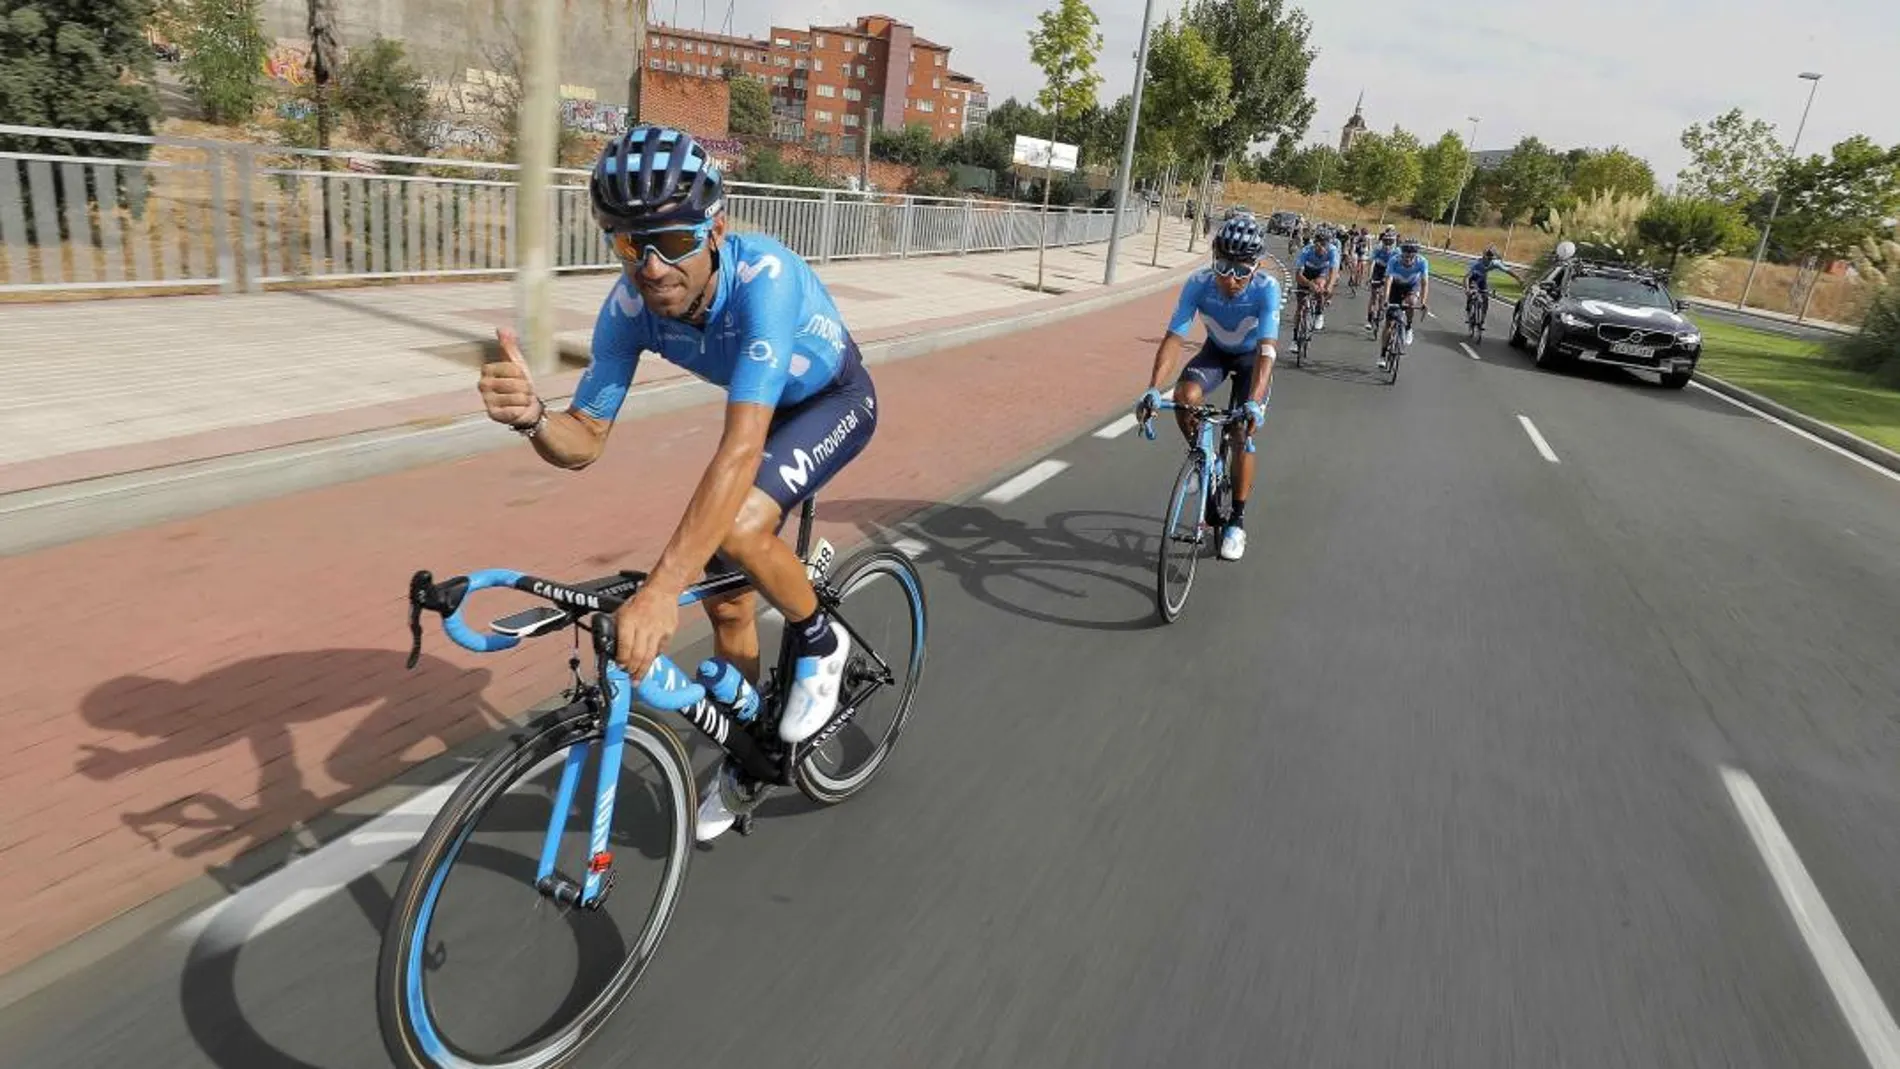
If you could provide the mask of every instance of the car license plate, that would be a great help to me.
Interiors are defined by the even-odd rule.
[[[1609,350],[1612,354],[1635,357],[1646,359],[1653,358],[1655,354],[1655,348],[1637,345],[1627,342],[1617,342],[1610,345]]]

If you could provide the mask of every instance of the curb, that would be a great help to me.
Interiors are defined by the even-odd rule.
[[[531,705],[493,727],[409,768],[392,779],[347,800],[231,860],[101,922],[48,951],[0,975],[0,1011],[44,993],[78,973],[136,945],[163,938],[190,917],[213,908],[305,856],[345,838],[374,819],[437,786],[478,762],[501,736],[562,703],[558,693]],[[841,561],[865,546],[891,543],[907,532],[918,533],[931,518],[949,509],[966,506],[990,488],[1000,474],[1015,470],[1029,457],[1046,456],[1094,433],[1107,413],[1085,420],[1076,432],[976,474],[963,488],[904,516],[879,524],[883,531],[837,547]],[[687,617],[673,641],[684,648],[710,637],[711,628],[703,613]],[[679,732],[692,760],[700,756],[694,732],[681,728]]]
[[[16,555],[253,502],[493,451],[515,444],[513,436],[495,435],[487,418],[474,414],[431,427],[398,426],[26,490],[0,495],[0,556]],[[1080,300],[981,322],[867,343],[860,348],[868,365],[900,360],[1053,323],[1166,289],[1198,265],[1197,261]],[[714,401],[722,394],[718,387],[691,378],[630,391],[621,418],[630,420]],[[562,356],[584,361],[588,355],[570,343],[561,347]]]
[[[1813,418],[1744,388],[1698,370],[1693,374],[1692,381],[1716,393],[1746,404],[1889,471],[1900,474],[1900,454],[1832,425]]]

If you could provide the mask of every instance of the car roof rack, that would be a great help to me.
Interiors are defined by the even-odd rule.
[[[1623,263],[1578,258],[1571,261],[1586,273],[1608,276],[1630,278],[1662,285],[1668,283],[1667,272],[1658,269]]]

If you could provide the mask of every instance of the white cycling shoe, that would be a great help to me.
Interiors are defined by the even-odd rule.
[[[712,779],[707,784],[698,813],[695,829],[695,839],[700,842],[711,841],[730,829],[738,819],[732,805],[739,804],[740,792],[735,770],[730,760],[722,760]]]
[[[1223,532],[1218,553],[1219,558],[1225,561],[1239,561],[1244,554],[1246,543],[1246,534],[1244,528],[1230,525]]]
[[[1316,317],[1315,324],[1315,331],[1323,331],[1325,328],[1325,318],[1324,314],[1321,314]]]
[[[849,635],[838,623],[832,622],[830,626],[837,643],[836,649],[828,656],[805,656],[797,658],[789,691],[779,725],[780,738],[787,743],[799,743],[810,737],[826,724],[836,712],[841,694],[842,672],[850,654],[851,642]]]

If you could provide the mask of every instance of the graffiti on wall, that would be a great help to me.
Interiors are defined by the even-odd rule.
[[[484,125],[460,120],[444,120],[434,124],[430,132],[430,143],[440,149],[461,149],[487,152],[495,150],[499,143],[493,132]]]
[[[296,86],[308,85],[312,80],[309,49],[305,43],[289,39],[279,39],[267,53],[263,62],[263,73],[274,81]]]
[[[602,103],[596,100],[564,96],[560,103],[562,123],[568,128],[597,134],[614,135],[622,133],[628,128],[629,109],[623,106]]]

